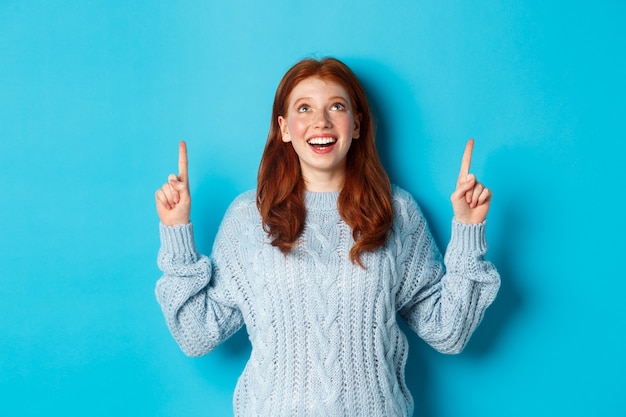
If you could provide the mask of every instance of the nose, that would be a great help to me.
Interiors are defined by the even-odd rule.
[[[323,109],[323,110],[316,112],[316,116],[314,122],[314,123],[316,127],[327,128],[332,126],[330,125],[332,125],[330,116],[327,110]]]

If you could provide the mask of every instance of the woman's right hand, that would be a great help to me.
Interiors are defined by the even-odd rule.
[[[160,219],[161,223],[167,226],[172,226],[184,224],[188,224],[190,221],[191,199],[188,178],[188,168],[187,151],[185,142],[181,141],[179,145],[179,171],[178,176],[171,174],[168,177],[168,182],[163,185],[155,194],[157,212]]]

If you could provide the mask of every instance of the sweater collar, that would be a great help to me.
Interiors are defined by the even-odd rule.
[[[335,211],[337,210],[337,203],[339,195],[339,191],[333,192],[315,192],[305,191],[304,198],[305,196],[305,206],[307,210],[312,211],[326,211],[330,210]]]

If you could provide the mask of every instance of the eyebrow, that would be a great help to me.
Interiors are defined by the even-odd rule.
[[[333,97],[329,97],[329,101],[340,100],[348,102],[350,102],[350,99],[342,96],[331,96]],[[296,99],[294,103],[295,104],[301,101],[310,101],[314,98],[306,96],[308,97],[301,97]]]

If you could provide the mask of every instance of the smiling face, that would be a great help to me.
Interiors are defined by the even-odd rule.
[[[346,157],[353,139],[358,139],[360,134],[360,115],[354,113],[350,97],[344,88],[336,82],[316,77],[309,77],[298,83],[289,94],[286,114],[278,117],[283,142],[290,142],[299,158],[302,174],[308,191],[337,191],[341,189],[345,177]]]

